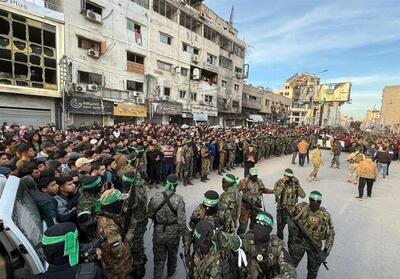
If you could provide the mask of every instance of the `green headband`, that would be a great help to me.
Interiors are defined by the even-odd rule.
[[[140,186],[141,184],[141,179],[138,177],[136,177],[132,178],[125,175],[122,176],[122,181],[125,182],[132,184],[135,186]]]
[[[269,225],[272,229],[273,225],[273,220],[268,216],[264,214],[259,214],[256,216],[256,220],[257,220],[263,223]]]
[[[234,178],[234,179],[229,177],[225,175],[224,178],[224,180],[228,182],[233,183],[233,187],[237,188],[238,184],[238,178]]]
[[[212,199],[204,198],[203,200],[203,204],[207,206],[212,207],[216,206],[219,202],[219,200],[217,199]]]
[[[167,181],[166,182],[164,186],[165,190],[175,190],[176,187],[178,183],[174,183]]]
[[[101,209],[102,206],[111,204],[119,200],[122,195],[122,194],[119,190],[115,190],[117,191],[112,195],[108,197],[107,197],[103,200],[98,199],[95,204],[95,212],[98,213],[102,210]]]
[[[77,238],[78,236],[78,232],[76,229],[75,232],[69,232],[64,235],[60,236],[49,236],[43,235],[42,240],[42,244],[45,245],[51,245],[60,243],[64,242],[64,256],[68,256],[69,258],[69,263],[71,267],[77,265],[79,261],[79,243]]]
[[[285,172],[284,171],[284,176],[291,177],[295,176],[292,174],[294,173]]]
[[[97,186],[101,183],[101,178],[99,177],[97,177],[97,179],[91,183],[87,184],[83,184],[83,188],[86,189],[91,189]]]
[[[201,234],[196,231],[198,230],[194,230],[194,233],[193,233],[196,238],[199,239],[201,238]]]
[[[322,195],[316,194],[317,193],[313,193],[309,195],[309,198],[316,201],[322,201]]]

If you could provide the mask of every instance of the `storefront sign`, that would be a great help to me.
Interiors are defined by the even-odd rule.
[[[115,104],[114,109],[114,116],[121,116],[140,117],[147,117],[147,107],[142,105],[130,104]]]
[[[192,108],[192,113],[195,114],[205,114],[209,116],[218,116],[218,109],[215,107],[199,105],[193,105]]]
[[[183,110],[182,104],[178,103],[160,103],[162,102],[159,103],[155,102],[157,103],[152,103],[152,110],[154,114],[165,115],[177,115],[182,114],[182,108]]]
[[[207,122],[208,120],[208,115],[206,114],[195,114],[194,112],[193,116],[193,120],[196,121],[203,121]]]
[[[88,98],[77,96],[72,96],[66,99],[66,105],[68,112],[73,113],[81,114],[104,115],[112,115],[114,107],[114,103],[112,102],[99,99],[92,98]]]

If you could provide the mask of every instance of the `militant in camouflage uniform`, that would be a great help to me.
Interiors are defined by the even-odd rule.
[[[233,140],[230,140],[227,144],[228,158],[228,162],[227,166],[228,172],[231,169],[235,169],[235,164],[236,152],[236,148],[235,144]]]
[[[221,140],[218,145],[219,160],[218,169],[218,174],[221,175],[222,175],[222,172],[226,172],[224,170],[225,161],[226,157],[226,153],[225,144],[223,140]]]
[[[223,177],[222,182],[222,187],[224,191],[220,197],[220,201],[218,217],[221,222],[221,229],[226,232],[231,233],[236,231],[237,225],[237,221],[239,217],[242,199],[240,194],[237,190],[238,184],[238,178],[237,178],[231,174],[228,174]]]
[[[275,183],[273,191],[275,195],[275,200],[277,204],[277,235],[283,240],[284,236],[283,231],[288,221],[288,213],[292,212],[294,208],[298,201],[299,197],[303,198],[306,196],[304,191],[300,185],[298,179],[294,175],[292,169],[286,169],[284,173],[284,177],[280,179]]]
[[[163,273],[166,260],[168,256],[167,268],[168,276],[171,276],[175,273],[177,265],[177,256],[180,239],[184,236],[186,229],[185,204],[182,197],[175,193],[178,182],[178,178],[175,174],[171,174],[167,178],[165,186],[165,191],[157,193],[150,199],[148,206],[148,217],[153,220],[154,224],[153,239],[154,269],[154,274],[153,278],[163,278]]]
[[[201,163],[201,181],[204,182],[205,182],[210,179],[207,177],[208,169],[209,171],[210,159],[211,157],[208,149],[205,142],[204,141],[201,145],[200,151]]]
[[[132,255],[134,259],[133,273],[133,278],[143,278],[145,274],[145,265],[147,261],[144,245],[144,235],[146,231],[148,222],[147,213],[147,188],[143,183],[139,176],[139,172],[127,172],[122,177],[122,184],[121,191],[124,193],[135,193],[135,198],[134,205],[132,205],[131,210],[127,209],[127,211],[131,213],[131,217],[128,224],[124,224],[127,231],[126,234],[126,239],[131,243],[132,251]]]
[[[272,147],[273,139],[271,135],[269,135],[266,137],[265,146],[265,155],[266,153],[265,157],[267,158],[271,157],[272,152],[270,151],[272,151]]]
[[[194,242],[194,237],[193,233],[197,224],[201,221],[205,220],[206,221],[213,225],[214,229],[215,228],[219,227],[219,221],[217,217],[218,210],[219,196],[217,192],[212,190],[209,190],[204,194],[203,203],[197,206],[193,212],[190,219],[187,229],[187,235],[185,238],[184,248],[185,254],[185,259],[189,279],[193,277],[193,257],[194,253],[191,250],[192,245]]]
[[[125,200],[129,196],[126,194],[122,194],[118,189],[111,189],[105,191],[97,202],[96,207],[96,211],[98,214],[98,219],[97,230],[99,234],[103,236],[105,240],[100,247],[102,252],[101,259],[102,268],[106,278],[111,279],[117,278],[126,279],[131,272],[132,271],[133,261],[130,244],[122,235],[123,224],[122,213]]]
[[[265,187],[261,179],[258,178],[257,168],[252,167],[249,171],[249,177],[242,179],[239,183],[238,190],[242,195],[242,202],[241,211],[239,219],[240,224],[237,233],[241,234],[245,233],[250,218],[250,229],[253,229],[255,218],[261,209],[262,205],[262,194],[273,194],[273,191]]]
[[[84,176],[81,182],[82,186],[80,189],[80,194],[78,199],[77,210],[77,214],[79,227],[82,233],[81,240],[84,242],[89,242],[93,240],[96,236],[97,226],[97,220],[95,217],[95,206],[96,202],[100,196],[102,188],[102,182],[100,177],[94,176]]]
[[[297,266],[307,251],[307,266],[308,272],[307,279],[313,279],[317,278],[318,271],[321,264],[325,262],[333,246],[334,242],[335,233],[330,214],[329,214],[325,208],[320,207],[322,200],[322,194],[317,191],[310,192],[309,203],[303,202],[295,206],[295,207],[291,214],[293,217],[293,221],[290,225],[294,228],[290,230],[288,244],[289,252],[293,259],[294,265]],[[301,233],[293,222],[298,222],[302,225],[307,235],[320,250],[316,252],[302,233]]]
[[[232,251],[225,249],[221,240],[223,232],[219,231],[215,231],[213,225],[204,220],[197,224],[193,233],[195,241],[194,242],[194,255],[193,260],[194,266],[193,279],[199,279],[222,278],[234,279],[238,278],[238,270],[236,265],[237,261]]]
[[[256,217],[256,223],[253,230],[239,236],[235,235],[222,234],[222,246],[228,249],[233,250],[243,249],[246,254],[248,263],[247,267],[242,270],[241,278],[252,279],[270,278],[281,279],[293,279],[297,278],[297,274],[291,258],[288,252],[285,250],[283,241],[276,236],[271,234],[273,227],[273,218],[269,213],[261,212]]]
[[[189,185],[194,185],[191,181],[193,175],[193,171],[194,157],[192,146],[192,141],[187,141],[185,146],[183,148],[183,155],[185,160],[185,164],[183,166],[183,182],[184,186]]]

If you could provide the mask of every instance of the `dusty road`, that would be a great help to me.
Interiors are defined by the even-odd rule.
[[[390,167],[390,175],[387,182],[383,182],[380,177],[374,186],[372,198],[361,201],[355,199],[357,192],[357,186],[347,183],[347,163],[344,159],[346,155],[342,153],[340,170],[329,168],[331,155],[326,150],[323,154],[324,166],[321,167],[319,174],[320,181],[311,183],[306,180],[307,175],[311,172],[312,166],[306,164],[303,168],[296,165],[291,165],[289,156],[265,160],[257,164],[259,176],[267,187],[272,188],[275,181],[281,177],[285,168],[290,167],[298,178],[307,195],[313,190],[319,190],[323,195],[323,206],[327,208],[332,216],[336,234],[334,248],[327,260],[330,270],[327,271],[321,266],[318,278],[341,279],[384,278],[389,279],[399,278],[400,268],[400,182],[400,163],[394,161]],[[221,177],[214,172],[210,175],[211,180],[206,183],[195,180],[195,185],[186,187],[180,186],[177,192],[184,197],[188,219],[195,206],[199,204],[205,191],[211,189],[222,192],[221,183]],[[148,258],[146,278],[153,278],[152,234],[151,229],[146,232],[145,246]],[[265,209],[275,216],[275,208],[273,196],[264,194]],[[306,258],[303,259],[298,269],[298,278],[306,278]],[[178,259],[179,266],[174,278],[186,278],[182,262]],[[243,178],[243,168],[238,168],[232,173]],[[149,193],[150,197],[154,192],[153,191]]]

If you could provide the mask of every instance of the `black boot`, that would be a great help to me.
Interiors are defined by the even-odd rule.
[[[188,180],[187,185],[195,185],[189,180]]]
[[[206,180],[210,180],[207,175],[203,178]]]
[[[202,176],[200,181],[202,182],[206,182],[206,180],[204,176]]]

